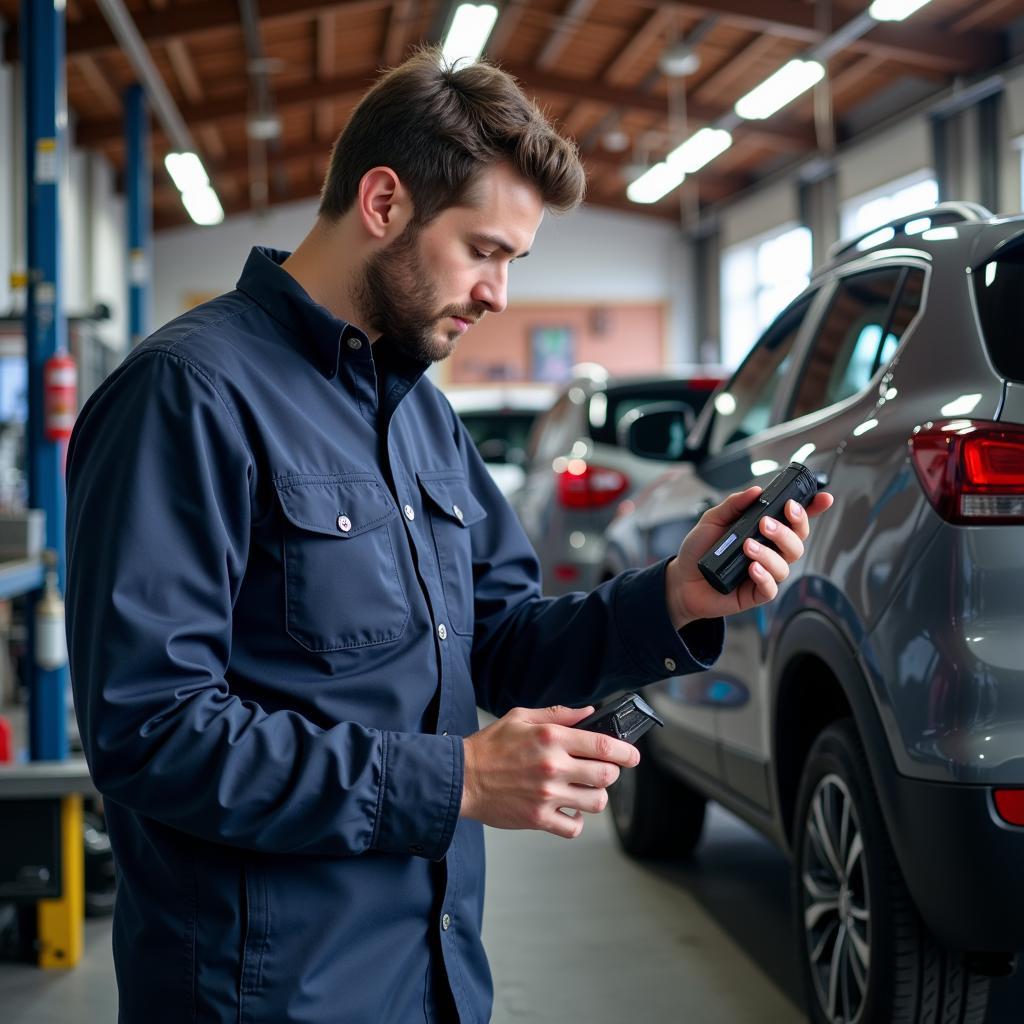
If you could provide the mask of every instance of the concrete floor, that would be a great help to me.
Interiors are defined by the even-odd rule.
[[[488,831],[489,868],[485,939],[491,956],[496,992],[493,1024],[584,1022],[588,1024],[666,1024],[680,1020],[696,1024],[796,1024],[804,1020],[789,916],[787,862],[772,846],[724,812],[714,810],[696,860],[690,865],[653,868],[631,863],[617,849],[607,814],[588,821],[582,837],[572,843],[537,833]],[[45,973],[27,965],[0,964],[0,1020],[5,1024],[112,1024],[117,1013],[108,921],[88,923],[85,958],[78,968],[65,974]],[[988,1024],[1019,1024],[1024,1017],[1024,976],[996,983]]]

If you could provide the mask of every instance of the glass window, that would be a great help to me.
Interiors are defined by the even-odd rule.
[[[813,297],[808,296],[785,312],[769,330],[751,352],[727,388],[715,398],[715,415],[712,421],[707,454],[715,455],[728,445],[746,438],[770,426],[771,413],[779,387],[789,368],[792,349]]]
[[[817,331],[803,370],[792,412],[793,417],[806,415],[855,395],[865,388],[879,368],[891,359],[902,336],[921,304],[924,272],[916,268],[887,267],[845,277],[837,286],[828,310]]]
[[[1000,250],[999,258],[988,262],[973,273],[974,285],[983,337],[991,359],[1000,375],[1016,382],[1024,381],[1024,347],[1021,343],[1021,322],[1024,315],[1024,233]]]
[[[589,413],[590,436],[598,443],[613,445],[618,445],[618,428],[624,416],[633,410],[656,404],[671,402],[682,403],[691,409],[694,420],[710,396],[712,387],[695,387],[683,380],[666,378],[666,380],[609,387],[604,391],[597,392],[591,397]]]
[[[841,206],[841,232],[843,239],[861,235],[890,221],[918,211],[935,207],[939,199],[938,185],[932,171],[926,170],[890,183],[883,187],[853,198]]]
[[[722,359],[725,365],[734,366],[741,362],[760,332],[806,287],[810,276],[812,261],[811,232],[805,227],[789,227],[725,249],[722,255],[722,304],[721,309]]]

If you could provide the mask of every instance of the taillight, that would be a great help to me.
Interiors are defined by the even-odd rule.
[[[1024,428],[983,421],[973,421],[960,419],[917,427],[909,441],[913,464],[923,488],[938,513],[950,523],[970,525],[1024,523]]]
[[[559,503],[564,507],[572,509],[595,509],[605,507],[620,498],[629,489],[629,478],[618,470],[591,464],[580,458],[571,458],[562,465],[560,460],[555,470],[557,482],[557,492]]]
[[[1017,826],[1024,826],[1024,789],[996,789],[993,793],[994,800],[996,808],[1001,818],[1008,823]]]

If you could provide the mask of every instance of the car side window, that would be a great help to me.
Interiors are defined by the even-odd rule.
[[[769,426],[772,408],[781,382],[788,371],[792,348],[814,296],[807,296],[782,313],[751,351],[726,390],[720,393],[715,400],[715,415],[712,422],[708,444],[708,454],[713,456],[730,444],[747,438]]]
[[[852,275],[840,281],[815,336],[797,388],[791,416],[800,417],[844,400],[866,388],[873,376],[894,354],[901,338],[920,306],[925,273],[918,268],[885,267]]]

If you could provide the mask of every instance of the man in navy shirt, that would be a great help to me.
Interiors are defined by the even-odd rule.
[[[482,63],[451,71],[426,51],[384,77],[359,106],[335,148],[317,222],[294,254],[254,248],[235,290],[181,316],[140,345],[91,398],[80,417],[68,455],[68,622],[73,684],[85,751],[105,805],[120,877],[113,925],[122,1022],[371,1023],[488,1020],[493,992],[482,944],[483,824],[578,836],[586,813],[605,807],[607,786],[639,756],[627,743],[569,728],[592,709],[565,707],[710,665],[722,646],[722,616],[772,599],[828,497],[774,525],[775,550],[753,548],[750,579],[729,598],[712,591],[696,569],[696,558],[759,492],[751,488],[708,513],[671,560],[618,577],[591,593],[544,600],[534,553],[445,398],[422,376],[483,315],[504,309],[509,265],[527,254],[546,207],[568,210],[581,200],[584,176],[577,156],[503,72]],[[480,731],[477,705],[500,717]]]

